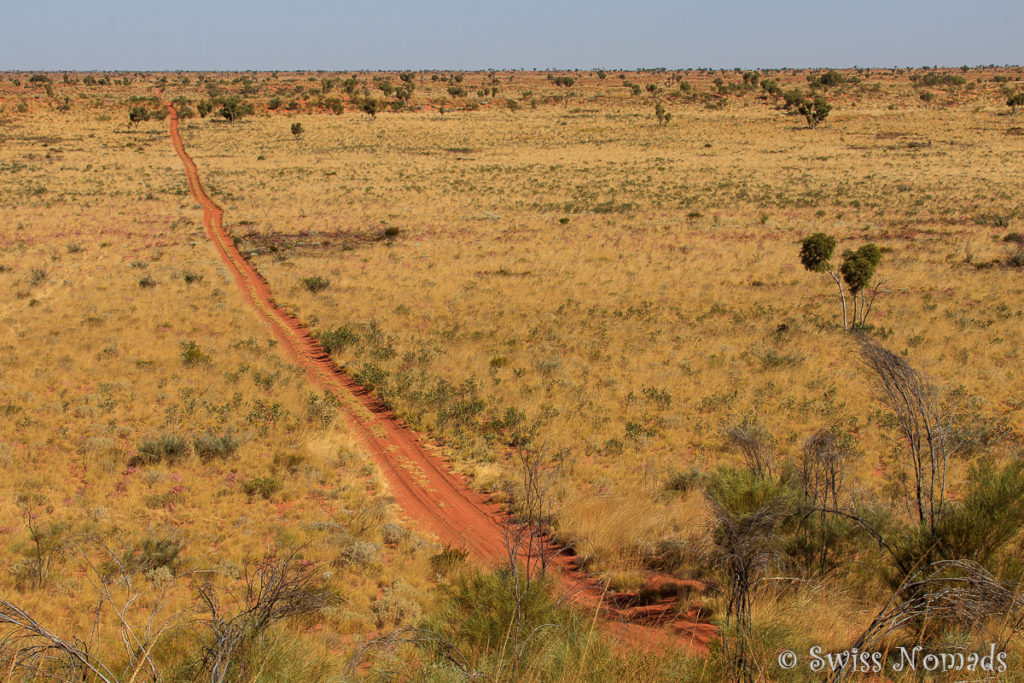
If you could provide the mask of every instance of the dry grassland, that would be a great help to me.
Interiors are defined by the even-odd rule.
[[[7,117],[0,152],[2,303],[0,393],[0,593],[63,638],[80,637],[105,661],[124,659],[114,608],[126,608],[129,623],[140,635],[154,613],[154,627],[195,617],[193,581],[210,580],[222,596],[238,591],[245,574],[267,556],[296,554],[297,569],[316,562],[318,577],[340,600],[297,630],[263,644],[272,671],[277,659],[315,669],[324,656],[348,652],[353,641],[378,628],[415,617],[428,602],[429,559],[438,546],[401,526],[378,472],[335,418],[336,409],[311,392],[305,376],[277,352],[268,332],[246,306],[205,240],[178,161],[162,129],[128,133],[101,110]],[[197,625],[159,643],[156,661],[187,674],[205,632]],[[166,435],[184,440],[183,452],[155,464],[132,464],[146,442]],[[285,678],[310,672],[278,668]],[[227,615],[239,607],[224,599]]]
[[[799,240],[819,230],[839,238],[839,251],[873,241],[885,252],[875,281],[883,281],[867,322],[872,335],[934,381],[960,451],[951,464],[950,495],[962,496],[967,467],[985,452],[1004,462],[1018,456],[1024,423],[1024,270],[1011,264],[1020,247],[1005,236],[1023,231],[1024,139],[992,76],[1020,86],[1021,69],[965,71],[965,85],[915,88],[907,73],[876,69],[826,93],[835,108],[825,123],[812,131],[756,88],[715,95],[714,77],[740,84],[739,73],[579,73],[568,88],[539,73],[415,75],[409,111],[360,114],[339,85],[349,74],[165,75],[164,97],[198,102],[209,93],[251,93],[257,113],[234,122],[195,117],[181,122],[184,141],[237,243],[284,305],[331,345],[334,358],[417,428],[444,440],[446,456],[480,488],[502,499],[516,496],[516,449],[541,457],[551,475],[554,535],[616,589],[637,589],[651,570],[718,581],[699,566],[710,522],[699,479],[741,458],[725,431],[742,425],[791,461],[816,429],[831,429],[853,454],[847,479],[853,500],[900,503],[893,479],[903,458],[899,438],[852,343],[843,333],[835,284],[799,265]],[[402,622],[429,608],[430,543],[397,526],[379,475],[337,424],[324,420],[304,378],[278,354],[208,248],[162,121],[127,129],[128,94],[152,95],[155,76],[100,97],[88,86],[54,84],[54,98],[0,81],[0,194],[3,198],[0,353],[0,545],[8,556],[0,581],[56,630],[88,632],[95,595],[81,562],[100,551],[67,548],[42,586],[17,573],[31,567],[33,547],[16,498],[20,491],[45,492],[40,520],[67,525],[66,537],[99,539],[119,553],[155,538],[181,542],[180,569],[217,566],[228,582],[248,556],[301,546],[304,559],[332,563],[327,583],[345,598],[295,638],[318,652],[342,651],[348,635]],[[753,614],[757,625],[844,648],[870,619],[884,590],[874,555],[845,563],[841,582],[769,590]],[[241,444],[230,459],[133,468],[126,465],[142,441],[165,432],[189,438],[231,431]],[[659,126],[650,91],[635,95],[622,83],[655,84],[673,119]],[[282,484],[268,499],[243,493],[244,483],[265,476]],[[807,72],[768,74],[785,88],[806,87]],[[401,606],[374,621],[389,590]],[[402,84],[397,75],[361,74],[357,92],[380,77]],[[706,607],[721,617],[725,600],[712,589]],[[326,112],[328,97],[341,98],[344,114]],[[203,355],[186,363],[188,341]],[[71,111],[53,110],[67,91]]]
[[[359,339],[334,354],[341,363],[377,388],[412,424],[449,438],[450,455],[488,491],[502,488],[507,443],[522,433],[560,468],[558,534],[601,568],[638,568],[660,540],[687,537],[699,523],[699,508],[664,488],[677,471],[712,468],[734,458],[722,430],[745,421],[762,423],[784,453],[794,453],[813,430],[828,426],[848,435],[857,452],[857,481],[868,496],[892,465],[894,437],[879,425],[879,404],[852,347],[837,333],[839,302],[832,280],[805,272],[797,259],[800,238],[821,229],[839,237],[841,250],[872,240],[887,250],[878,277],[886,282],[869,318],[883,340],[942,386],[963,421],[964,437],[982,448],[1024,428],[1021,349],[1021,270],[1000,265],[1014,247],[1001,239],[1019,225],[1023,137],[1006,134],[1015,122],[998,99],[980,96],[946,108],[908,102],[909,80],[882,77],[881,92],[846,97],[826,124],[815,130],[748,95],[719,110],[681,103],[669,125],[659,127],[647,102],[615,93],[529,109],[334,116],[255,117],[232,126],[194,120],[183,133],[227,213],[229,225],[284,303],[317,330],[348,329]],[[510,81],[540,92],[541,77],[515,74]],[[316,275],[331,281],[326,290],[310,293],[302,281]],[[296,139],[288,130],[291,120],[306,130]]]

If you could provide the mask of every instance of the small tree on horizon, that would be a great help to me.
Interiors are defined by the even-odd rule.
[[[814,97],[813,100],[807,99],[797,105],[798,112],[804,116],[807,121],[809,128],[813,129],[827,118],[832,108],[831,104],[823,97],[819,95]]]
[[[660,125],[667,125],[671,120],[672,114],[665,109],[664,105],[660,102],[656,102],[655,109],[655,115]]]
[[[360,110],[370,116],[373,121],[380,109],[380,105],[377,99],[366,97],[360,104]]]
[[[1024,106],[1024,92],[1018,92],[1018,93],[1008,96],[1006,103],[1011,109],[1011,115],[1015,115],[1019,106]]]
[[[242,118],[246,115],[252,114],[254,110],[253,104],[237,96],[229,98],[225,98],[219,101],[221,106],[218,113],[229,122],[233,122]]]

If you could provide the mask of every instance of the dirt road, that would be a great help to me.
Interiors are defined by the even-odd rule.
[[[476,563],[495,568],[508,560],[500,511],[471,489],[442,459],[428,451],[428,441],[411,430],[362,387],[336,367],[306,327],[275,304],[268,284],[239,252],[223,226],[223,212],[203,190],[196,165],[185,150],[179,131],[179,119],[173,106],[165,102],[169,115],[170,137],[185,170],[190,194],[202,206],[205,231],[246,299],[269,326],[285,351],[306,371],[312,381],[337,397],[352,429],[382,471],[400,508],[420,529],[435,534],[444,544],[467,549]],[[624,596],[606,596],[588,576],[575,570],[570,560],[561,555],[555,560],[563,584],[575,597],[576,601],[592,608],[600,606],[615,623],[613,630],[617,635],[638,646],[665,648],[666,635],[677,643],[703,650],[715,628],[696,619],[694,614],[676,614],[672,603],[641,608],[617,607]]]

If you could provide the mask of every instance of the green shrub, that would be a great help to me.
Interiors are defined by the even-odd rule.
[[[129,112],[129,122],[137,126],[140,122],[147,121],[151,118],[150,110],[143,106],[134,106]]]
[[[178,563],[179,558],[184,546],[180,540],[174,538],[146,536],[139,547],[130,547],[124,552],[119,565],[113,561],[102,564],[101,571],[105,576],[111,577],[123,570],[126,574],[143,573],[163,568],[170,570],[172,574]]]
[[[310,392],[307,399],[306,420],[324,429],[330,426],[336,417],[340,409],[340,405],[336,397],[332,394],[325,391],[321,397],[315,393]]]
[[[312,293],[318,293],[328,288],[330,284],[329,280],[318,275],[314,276],[308,277],[302,279],[302,283],[305,288]]]
[[[827,118],[833,107],[824,97],[816,96],[812,99],[806,99],[797,105],[797,111],[805,117],[809,128],[815,128]]]
[[[371,363],[367,363],[362,365],[358,371],[354,374],[353,379],[370,391],[378,390],[386,387],[388,378],[390,374],[387,370],[383,369],[376,365]]]
[[[251,498],[259,496],[266,500],[270,500],[273,496],[281,490],[283,486],[281,481],[272,477],[259,477],[247,481],[242,484],[242,491]]]
[[[150,288],[155,287],[157,282],[148,274],[142,278],[138,282],[138,286],[141,288]]]
[[[187,456],[189,448],[188,441],[172,434],[164,433],[150,439],[146,439],[137,444],[137,453],[128,462],[128,466],[146,466],[160,463],[171,464]]]
[[[490,573],[458,573],[440,589],[444,601],[438,614],[427,619],[423,624],[424,629],[440,636],[418,643],[425,654],[439,663],[454,651],[465,655],[467,667],[492,680],[563,680],[567,670],[573,670],[580,680],[613,680],[597,670],[609,659],[609,651],[592,627],[593,614],[573,610],[552,600],[550,580],[540,578],[528,579],[523,573],[502,570]]]
[[[210,358],[205,354],[201,350],[195,342],[190,340],[186,340],[179,343],[181,362],[187,366],[192,366],[209,362]]]
[[[457,568],[463,566],[468,556],[468,550],[461,548],[456,548],[446,545],[441,551],[430,557],[430,565],[433,572],[442,577],[447,575]]]
[[[944,556],[949,559],[966,559],[985,565],[1024,528],[1024,461],[1014,460],[1001,467],[996,466],[990,457],[982,457],[970,470],[968,491],[963,500],[950,502],[938,525],[939,547]]]
[[[684,494],[703,486],[704,480],[704,474],[700,471],[693,468],[688,470],[681,470],[670,473],[665,485],[666,490],[679,492]]]
[[[332,354],[340,351],[348,346],[356,343],[359,339],[359,335],[349,327],[344,325],[332,330],[319,331],[313,335],[328,354]]]
[[[193,447],[200,460],[205,463],[217,459],[226,459],[234,455],[239,446],[239,442],[230,432],[220,435],[208,433],[195,438],[193,442]]]
[[[845,82],[845,77],[837,71],[833,70],[828,71],[816,80],[823,87],[828,88],[837,86]]]
[[[307,460],[306,456],[302,453],[296,452],[283,453],[279,452],[274,455],[272,462],[274,470],[283,469],[288,473],[292,474],[296,473]]]
[[[954,88],[962,86],[966,83],[966,79],[961,76],[952,74],[929,73],[919,76],[911,76],[911,80],[918,86],[937,87]]]
[[[250,424],[254,426],[261,435],[266,435],[272,427],[280,420],[289,414],[279,403],[269,403],[261,399],[252,399],[250,410],[246,417],[246,421]]]
[[[252,103],[245,100],[238,96],[232,97],[222,98],[216,103],[221,106],[217,113],[228,121],[233,122],[239,120],[245,116],[250,115],[255,111]]]
[[[360,110],[368,115],[373,119],[375,119],[375,117],[380,110],[380,104],[377,99],[369,98],[364,98],[359,105]]]
[[[408,536],[407,530],[398,524],[392,523],[385,523],[381,528],[381,537],[384,542],[391,545],[398,544]]]
[[[144,499],[144,504],[147,509],[172,509],[184,500],[183,492],[179,490],[171,490],[163,493],[150,495]]]

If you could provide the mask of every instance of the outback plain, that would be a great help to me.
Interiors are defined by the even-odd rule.
[[[1023,678],[1024,381],[1020,356],[1024,332],[1024,68],[952,69],[488,72],[6,73],[0,80],[0,668],[2,680],[326,681],[351,680],[822,680],[823,673],[779,667],[779,651],[867,651],[1006,652],[1004,679]],[[879,673],[847,666],[832,674],[859,681]],[[199,173],[192,185],[171,132]],[[928,678],[963,680],[956,662]],[[886,672],[890,680],[917,680],[922,671]]]

